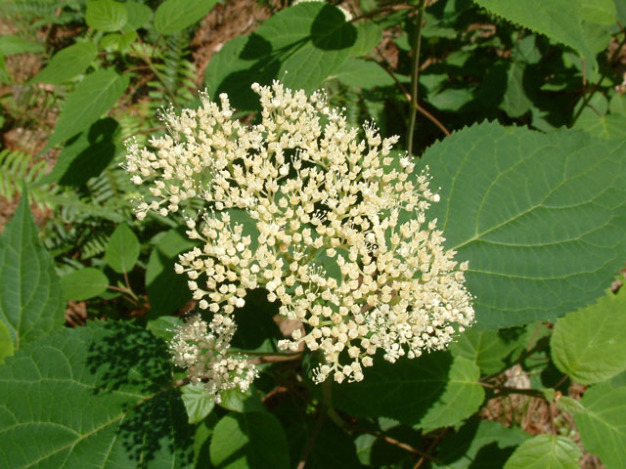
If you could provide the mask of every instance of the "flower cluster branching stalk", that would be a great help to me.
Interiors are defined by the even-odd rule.
[[[148,186],[149,195],[137,205],[137,216],[142,219],[151,210],[163,216],[182,210],[191,198],[203,199],[206,209],[200,219],[187,218],[187,236],[200,245],[180,256],[175,272],[187,275],[189,287],[209,322],[197,316],[180,330],[171,347],[177,364],[188,369],[193,379],[204,382],[213,393],[236,386],[245,390],[256,374],[250,362],[227,352],[235,327],[233,312],[245,305],[247,292],[264,287],[269,302],[278,302],[280,315],[304,324],[278,345],[284,351],[297,351],[303,346],[321,356],[312,378],[319,384],[330,377],[336,381],[361,381],[380,350],[383,359],[392,362],[403,356],[414,358],[426,351],[444,349],[455,333],[474,322],[473,300],[463,284],[467,262],[459,265],[453,258],[454,252],[445,249],[435,221],[426,219],[426,209],[440,197],[430,189],[427,168],[417,173],[410,158],[391,153],[397,138],[382,138],[372,123],[361,130],[347,126],[345,115],[328,106],[324,94],[293,91],[276,82],[271,86],[253,85],[262,106],[260,123],[248,127],[234,118],[228,97],[222,93],[219,105],[203,95],[199,109],[164,113],[170,133],[150,140],[148,149],[130,142],[126,165],[134,183]]]

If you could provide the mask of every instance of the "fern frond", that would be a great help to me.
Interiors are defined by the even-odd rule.
[[[46,161],[35,161],[33,156],[26,153],[5,149],[0,151],[0,196],[10,200],[16,195],[21,193],[23,181],[29,186],[35,181],[45,174],[48,165]]]

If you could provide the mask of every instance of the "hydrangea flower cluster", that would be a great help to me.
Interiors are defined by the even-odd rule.
[[[258,375],[256,368],[240,354],[230,354],[230,344],[236,329],[234,321],[228,316],[217,314],[209,324],[196,315],[189,319],[178,331],[170,345],[170,349],[173,353],[173,361],[177,366],[188,369],[191,383],[197,383],[204,382],[207,391],[215,396],[216,403],[220,402],[220,392],[225,390],[238,388],[245,392],[253,381]]]
[[[349,126],[344,115],[328,106],[324,93],[316,92],[310,96],[275,83],[271,86],[252,85],[262,104],[261,123],[248,126],[235,119],[226,94],[221,94],[219,105],[204,95],[199,110],[184,109],[179,116],[172,109],[165,114],[170,133],[150,140],[151,149],[132,144],[128,147],[127,168],[135,184],[149,184],[150,197],[138,205],[137,214],[142,219],[149,210],[164,215],[178,211],[186,200],[201,197],[207,208],[201,220],[187,219],[188,236],[201,245],[180,256],[176,271],[189,277],[189,286],[200,308],[213,314],[207,329],[198,317],[180,331],[172,346],[177,364],[188,367],[194,376],[206,378],[215,391],[228,388],[221,368],[216,372],[212,360],[222,363],[227,340],[214,341],[214,331],[232,317],[233,312],[245,304],[247,291],[263,287],[270,302],[279,302],[279,314],[304,324],[278,345],[284,350],[297,351],[302,345],[321,354],[321,365],[314,370],[314,380],[361,381],[378,351],[382,351],[384,359],[394,363],[400,356],[417,357],[425,350],[441,350],[474,319],[472,298],[463,284],[467,263],[457,265],[453,251],[445,249],[435,221],[426,221],[425,211],[440,198],[430,190],[427,169],[417,174],[408,156],[396,158],[390,153],[397,137],[383,139],[371,123],[361,130]],[[254,376],[233,363],[225,367],[241,382]]]

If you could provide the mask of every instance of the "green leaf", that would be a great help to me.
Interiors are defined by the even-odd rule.
[[[543,434],[545,435],[538,435],[525,442],[517,449],[506,463],[503,469],[579,469],[578,459],[582,457],[582,453],[575,443],[569,439],[561,436],[551,435]]]
[[[152,15],[152,10],[147,6],[141,3],[133,1],[129,1],[123,4],[127,11],[128,17],[126,26],[131,28],[135,30],[142,27],[151,19]]]
[[[608,25],[615,24],[617,20],[617,14],[615,2],[614,0],[595,0],[591,2],[587,1],[583,1],[581,7],[582,17],[587,21]]]
[[[498,0],[474,0],[477,4],[493,13],[521,26],[545,35],[552,39],[575,49],[584,57],[595,62],[595,56],[589,48],[584,38],[582,22],[585,18],[582,6],[585,0],[553,0],[549,1],[539,0],[526,0],[522,2],[510,2]]]
[[[525,80],[528,75],[528,65],[536,63],[540,60],[541,55],[536,45],[536,38],[533,34],[522,39],[516,45],[513,56],[508,68],[507,75],[506,89],[499,107],[511,117],[517,118],[525,114],[529,111],[533,104],[525,85]]]
[[[343,64],[330,78],[335,78],[339,80],[347,86],[355,87],[365,89],[369,89],[377,87],[391,86],[395,85],[395,81],[391,77],[386,71],[374,62],[361,59],[351,59]]]
[[[511,338],[505,337],[496,331],[482,330],[472,328],[467,330],[457,338],[455,342],[451,343],[449,348],[454,356],[462,356],[475,362],[485,374],[495,373],[504,369],[506,365],[505,360],[520,344],[515,340]]]
[[[194,244],[183,234],[176,230],[170,230],[162,236],[150,254],[146,270],[146,288],[151,307],[150,312],[150,318],[166,314],[172,314],[187,303],[191,298],[191,293],[187,285],[188,279],[186,275],[179,275],[175,273],[174,266],[178,259],[178,255],[193,248]]]
[[[380,43],[383,38],[383,27],[372,22],[366,22],[357,26],[357,37],[355,42],[351,49],[354,56],[364,56]]]
[[[76,270],[62,277],[61,278],[61,285],[64,299],[78,301],[86,300],[102,294],[106,290],[109,283],[108,278],[100,270],[90,267]]]
[[[123,3],[111,0],[88,0],[85,18],[87,25],[95,29],[108,32],[121,30],[126,24],[128,17],[127,11]]]
[[[614,389],[607,383],[602,383],[588,389],[582,399],[582,403],[586,410],[574,416],[584,448],[590,452],[599,456],[607,469],[618,469],[626,467],[626,453],[624,449],[626,445],[626,386]]]
[[[35,75],[30,81],[30,83],[47,83],[57,85],[63,84],[73,79],[85,71],[95,59],[97,55],[97,46],[92,42],[80,42],[65,48],[55,54],[45,68]]]
[[[238,389],[233,389],[224,391],[220,394],[221,400],[219,406],[230,411],[239,413],[252,412],[260,412],[264,411],[264,407],[257,394],[252,390],[255,388],[251,388],[244,392],[243,392]]]
[[[166,35],[173,34],[182,30],[190,26],[204,18],[217,2],[217,0],[166,0],[156,9],[154,24],[156,30],[160,33]]]
[[[557,402],[558,407],[561,411],[571,413],[569,414],[574,415],[580,412],[584,412],[584,407],[579,400],[574,399],[567,396],[561,396]]]
[[[108,242],[104,258],[108,265],[114,270],[119,273],[127,273],[131,271],[135,265],[139,257],[140,249],[140,244],[138,238],[126,224],[121,224],[116,228]]]
[[[467,88],[449,88],[429,97],[429,103],[442,111],[447,111],[456,112],[469,103],[474,99],[474,95],[471,89]]]
[[[153,320],[147,321],[146,329],[150,331],[154,336],[162,339],[167,342],[171,341],[175,334],[177,329],[183,324],[180,318],[173,316],[161,316]]]
[[[89,179],[100,175],[109,165],[115,156],[117,135],[120,131],[120,125],[113,118],[104,118],[93,123],[89,129],[84,131],[66,143],[59,155],[56,163],[51,172],[38,180],[36,184],[46,184],[55,183],[65,186],[81,187],[85,185]]]
[[[165,345],[145,330],[123,323],[97,321],[75,329],[65,329],[46,337],[16,353],[0,370],[0,461],[3,467],[77,467],[114,467],[118,468],[155,467],[184,468],[191,464],[193,428],[186,424],[186,414],[177,389],[172,386],[170,358]]]
[[[572,379],[581,384],[591,384],[610,379],[626,369],[626,341],[624,341],[624,332],[626,328],[626,294],[616,294],[610,293],[593,304],[576,312],[570,313],[556,322],[550,344],[552,357],[557,368],[564,373],[569,374]]]
[[[513,326],[540,320],[549,321],[591,302],[602,294],[622,265],[626,248],[623,232],[626,228],[626,186],[624,166],[624,145],[603,141],[575,131],[559,131],[543,134],[520,128],[505,128],[493,122],[468,127],[428,149],[420,163],[430,167],[431,187],[440,188],[441,201],[430,208],[428,216],[438,219],[438,228],[443,231],[447,246],[457,251],[456,259],[470,262],[466,277],[468,290],[475,296],[474,306],[477,314],[477,326],[483,329]]]
[[[392,365],[378,356],[374,367],[365,371],[366,377],[362,382],[338,385],[333,386],[333,397],[336,407],[356,417],[388,417],[409,425],[430,428],[458,423],[478,410],[484,397],[484,390],[477,382],[480,374],[477,365],[463,357],[457,357],[453,360],[449,353],[436,352],[413,360],[402,359]]]
[[[212,411],[215,404],[215,400],[213,395],[207,392],[205,386],[201,383],[191,383],[181,387],[182,395],[182,400],[186,409],[189,423],[192,424],[198,423],[205,419]]]
[[[224,92],[228,94],[234,107],[249,110],[258,108],[258,96],[249,88],[254,81],[264,85],[271,84],[274,79],[280,79],[284,85],[293,89],[303,89],[310,92],[321,86],[324,80],[335,73],[345,61],[358,53],[353,49],[358,38],[358,30],[351,24],[347,22],[342,12],[335,7],[324,3],[314,2],[295,5],[279,12],[266,21],[262,26],[249,36],[240,36],[230,41],[212,58],[206,71],[205,83],[214,98]]]
[[[508,428],[495,422],[474,417],[457,430],[451,430],[438,446],[438,454],[439,464],[434,464],[435,469],[467,469],[472,468],[497,469],[501,468],[517,446],[530,438],[529,434],[516,427]]]
[[[119,75],[113,70],[109,69],[101,69],[87,76],[68,96],[61,112],[54,132],[49,139],[46,149],[49,149],[88,128],[104,114],[110,110],[127,89],[129,82],[129,74]]]
[[[119,33],[112,33],[104,36],[100,42],[100,46],[104,49],[111,51],[115,51],[126,52],[130,44],[132,44],[137,38],[137,33],[132,30],[123,34]]]
[[[30,52],[33,53],[41,52],[43,49],[42,45],[33,41],[23,39],[13,35],[2,35],[0,38],[0,54],[5,56]]]
[[[214,429],[210,445],[210,455],[212,463],[221,468],[241,468],[262,469],[266,468],[279,469],[290,467],[286,436],[280,422],[271,414],[264,412],[251,412],[241,414],[231,413],[223,417]]]
[[[617,114],[599,115],[592,109],[585,109],[575,123],[574,128],[579,129],[599,138],[610,140],[617,140],[626,138],[626,116]]]
[[[12,219],[5,228],[0,241],[0,317],[9,330],[14,346],[17,350],[54,330],[64,325],[64,310],[59,279],[55,272],[53,259],[47,251],[39,245],[37,227],[29,210],[27,194],[24,190],[19,204]]]
[[[478,383],[480,376],[480,369],[474,362],[463,357],[455,357],[449,372],[445,389],[443,393],[420,421],[419,427],[427,430],[453,425],[464,420],[477,411],[485,396],[484,389]]]
[[[0,365],[4,363],[6,357],[11,357],[14,353],[14,347],[10,332],[6,325],[5,325],[3,321],[0,321]]]

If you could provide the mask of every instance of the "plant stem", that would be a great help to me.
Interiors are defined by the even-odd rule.
[[[592,88],[591,91],[584,96],[583,101],[573,117],[571,122],[570,127],[573,127],[585,108],[587,106],[594,95],[599,89],[602,82],[606,77],[611,66],[617,57],[618,58],[622,49],[626,43],[626,31],[622,30],[622,33],[625,33],[623,38],[615,51],[608,62],[607,66],[596,83]],[[583,74],[584,72],[584,62],[583,64]]]
[[[545,400],[547,399],[542,392],[538,390],[534,389],[525,389],[503,386],[499,386],[486,383],[482,382],[479,382],[480,385],[486,388],[492,389],[499,392],[499,394],[503,395],[514,394],[520,394],[538,398]]]
[[[425,0],[420,0],[420,1],[417,7],[418,12],[415,27],[415,41],[413,49],[411,85],[411,105],[409,126],[407,136],[407,148],[409,155],[413,154],[413,140],[416,122],[418,102],[419,63],[419,59],[421,44],[422,25],[425,7]]]
[[[413,106],[411,95],[405,87],[395,75],[393,71],[389,66],[382,62],[372,58],[373,61],[389,74],[396,84],[398,88],[405,96],[408,102]],[[429,112],[418,104],[417,103],[417,108],[414,108],[416,111],[422,114],[440,129],[446,136],[450,136],[450,131],[434,116]],[[379,50],[378,52],[382,60],[386,60]]]

